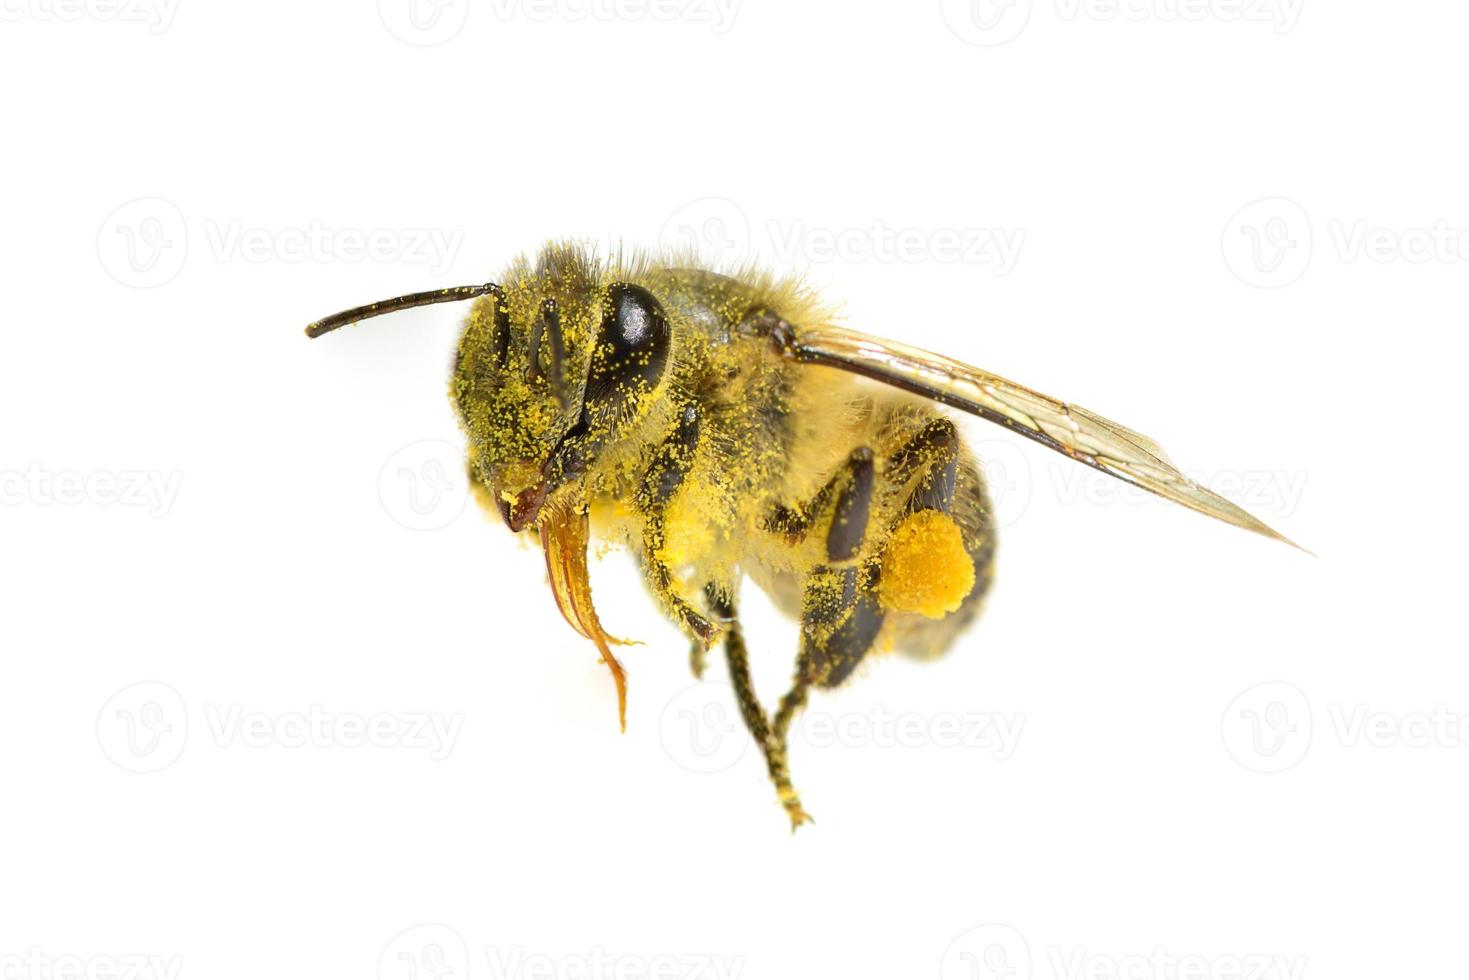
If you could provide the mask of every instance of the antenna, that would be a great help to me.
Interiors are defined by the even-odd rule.
[[[477,285],[459,286],[404,295],[349,309],[309,324],[305,330],[308,337],[315,338],[343,326],[382,315],[420,306],[468,300],[488,294],[501,295],[500,287],[493,282]]]

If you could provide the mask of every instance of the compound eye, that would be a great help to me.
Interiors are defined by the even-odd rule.
[[[630,283],[617,283],[609,287],[603,301],[603,315],[587,381],[585,399],[590,402],[618,396],[626,399],[655,387],[667,362],[670,332],[668,321],[657,299],[645,289]]]

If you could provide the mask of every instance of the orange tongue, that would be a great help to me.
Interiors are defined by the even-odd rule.
[[[622,732],[626,730],[626,677],[623,667],[610,651],[610,644],[624,643],[604,633],[592,601],[587,562],[587,551],[589,540],[589,519],[585,507],[559,503],[547,508],[540,515],[538,525],[552,590],[561,613],[568,623],[582,635],[593,641],[612,674],[617,693],[619,720]]]

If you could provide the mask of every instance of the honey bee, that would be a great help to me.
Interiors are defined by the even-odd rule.
[[[943,653],[978,612],[993,575],[996,526],[978,463],[937,403],[986,419],[1106,474],[1228,523],[1284,542],[1282,536],[1235,505],[1184,477],[1154,441],[1098,415],[946,357],[834,326],[832,312],[801,284],[747,269],[728,276],[668,257],[601,260],[589,248],[554,242],[513,264],[497,282],[417,293],[344,311],[306,327],[311,338],[370,317],[427,304],[473,299],[456,351],[449,391],[466,437],[469,481],[479,501],[515,532],[538,535],[555,600],[568,623],[596,646],[614,681],[620,725],[626,727],[626,675],[592,603],[586,553],[593,538],[622,544],[636,555],[648,589],[690,641],[692,673],[702,677],[708,650],[721,643],[739,706],[794,830],[809,818],[790,779],[787,734],[812,689],[837,687],[872,653],[894,650],[924,658]],[[801,625],[792,685],[770,713],[756,696],[738,614],[739,587],[747,576]]]

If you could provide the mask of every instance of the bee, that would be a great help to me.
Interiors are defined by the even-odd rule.
[[[586,554],[593,539],[623,544],[636,556],[650,594],[690,640],[692,673],[702,677],[709,649],[721,644],[739,708],[794,829],[809,819],[789,773],[786,738],[812,690],[841,686],[871,654],[893,650],[925,658],[943,653],[977,614],[992,578],[996,547],[995,519],[977,461],[941,405],[989,420],[1083,464],[1229,524],[1275,539],[1287,540],[1245,511],[1185,477],[1152,440],[1088,411],[946,357],[836,326],[832,312],[799,282],[747,269],[729,276],[672,258],[599,259],[590,248],[554,242],[514,262],[496,282],[416,293],[344,311],[307,326],[311,338],[378,315],[428,304],[472,300],[453,361],[450,395],[467,441],[467,469],[477,499],[513,531],[538,536],[556,603],[569,625],[595,645],[615,684],[619,725],[626,727],[627,677],[592,601]],[[799,622],[799,644],[791,686],[770,713],[756,696],[738,612],[740,585],[747,577]]]

